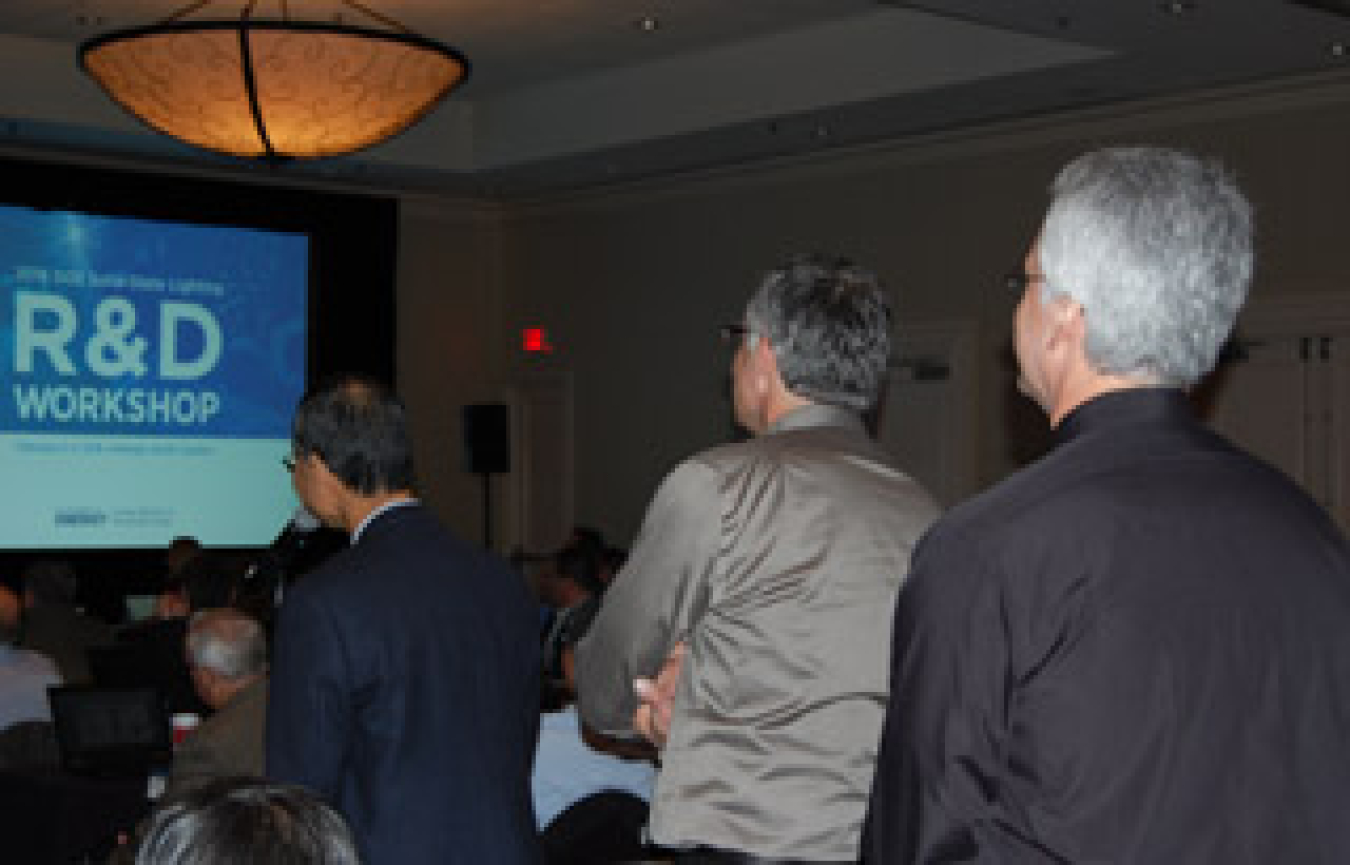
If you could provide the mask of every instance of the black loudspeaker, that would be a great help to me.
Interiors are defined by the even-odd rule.
[[[468,472],[479,474],[502,474],[510,471],[510,447],[508,406],[500,403],[467,404],[463,408],[463,420],[465,467]]]

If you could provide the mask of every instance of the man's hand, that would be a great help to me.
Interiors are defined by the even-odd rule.
[[[634,681],[634,686],[639,702],[633,718],[633,728],[660,749],[665,746],[670,724],[671,709],[681,673],[686,646],[682,641],[674,646],[655,679],[639,678]]]

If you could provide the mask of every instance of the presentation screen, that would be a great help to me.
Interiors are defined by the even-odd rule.
[[[289,420],[305,385],[308,242],[305,234],[0,205],[1,356],[7,373],[0,401],[0,471],[6,494],[0,498],[0,548],[41,549],[161,547],[177,536],[193,535],[209,546],[258,546],[270,542],[297,506],[282,460],[289,450]]]

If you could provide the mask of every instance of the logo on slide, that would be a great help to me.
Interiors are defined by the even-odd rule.
[[[99,527],[107,521],[107,516],[102,510],[95,508],[63,508],[57,510],[54,515],[54,524],[60,528]]]

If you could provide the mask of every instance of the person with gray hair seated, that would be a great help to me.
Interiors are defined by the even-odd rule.
[[[175,752],[166,785],[166,795],[176,795],[218,777],[236,775],[263,775],[264,733],[267,698],[267,644],[263,629],[257,621],[236,609],[205,610],[192,616],[187,633],[185,650],[193,681],[200,698],[215,712],[184,740]]]
[[[224,865],[228,863],[282,863],[286,865],[360,865],[360,860],[348,826],[338,814],[305,788],[268,783],[260,779],[227,778],[214,781],[176,799],[168,800],[150,817],[135,856],[135,865]]]
[[[1080,156],[1059,173],[1039,235],[1008,285],[1022,294],[1013,327],[1022,391],[1045,412],[1057,439],[1050,454],[948,514],[923,540],[895,613],[890,704],[880,747],[863,852],[869,863],[1172,863],[1238,865],[1346,862],[1350,834],[1350,547],[1328,516],[1286,477],[1221,438],[1198,420],[1185,392],[1212,368],[1246,296],[1253,265],[1252,208],[1221,166],[1169,148],[1112,148]]]

